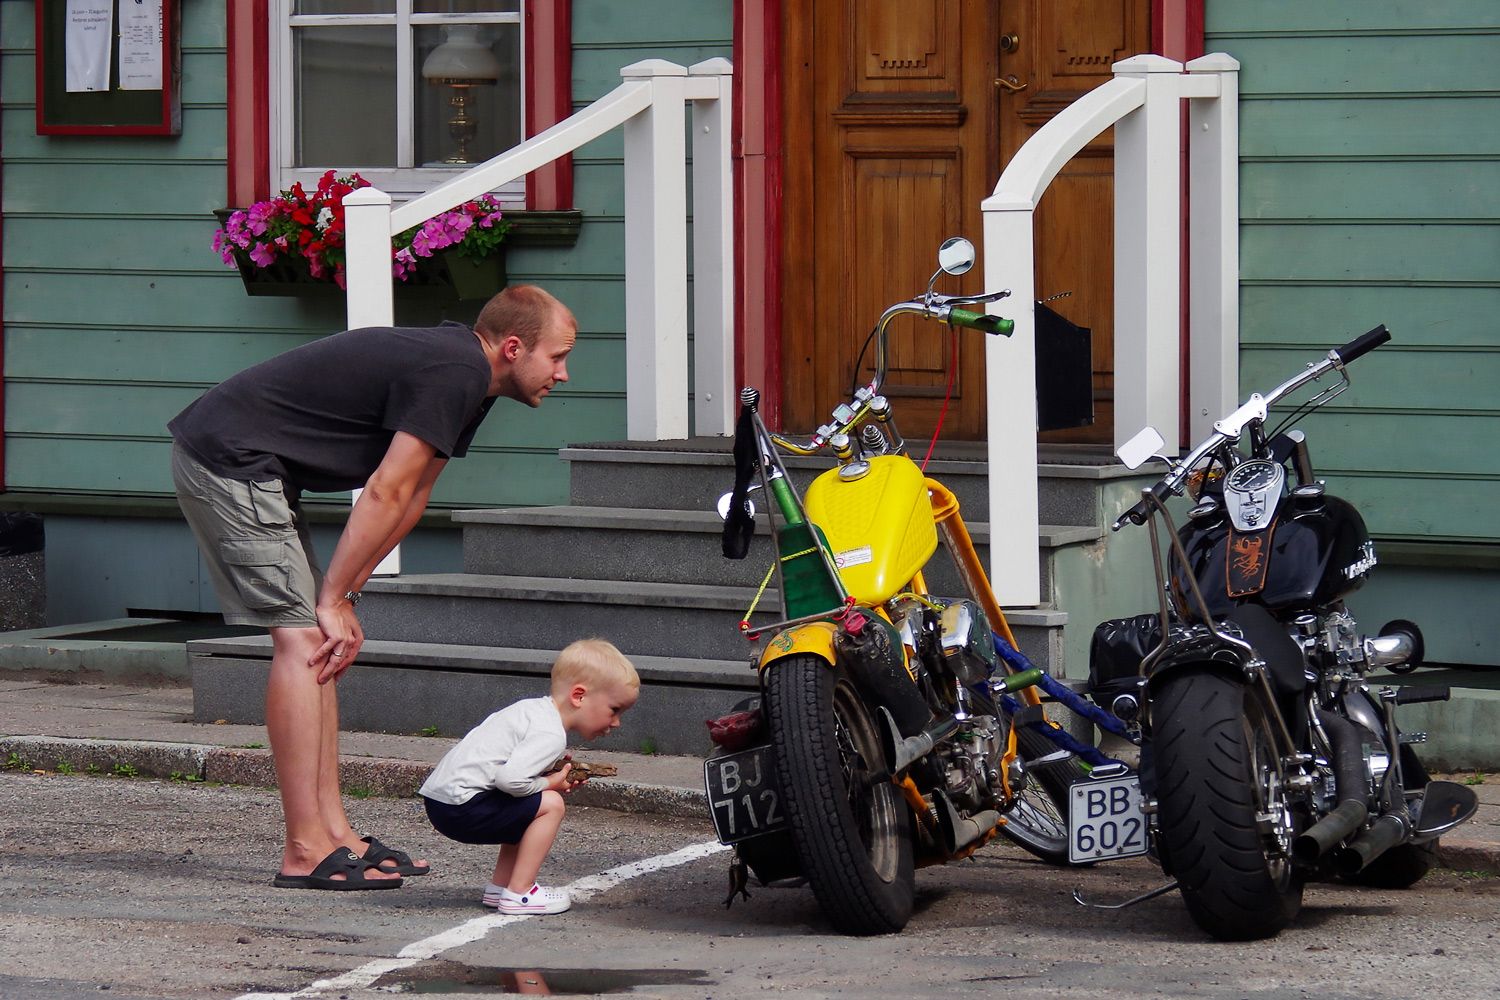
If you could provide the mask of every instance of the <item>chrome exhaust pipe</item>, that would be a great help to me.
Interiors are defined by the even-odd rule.
[[[1382,816],[1363,834],[1349,845],[1337,851],[1334,856],[1336,869],[1339,874],[1347,876],[1356,874],[1386,851],[1407,841],[1410,836],[1410,827],[1405,819],[1395,814],[1387,814]]]
[[[1335,809],[1293,842],[1292,856],[1295,863],[1307,866],[1315,865],[1323,855],[1362,826],[1369,816],[1366,800],[1368,782],[1363,755],[1360,731],[1352,722],[1334,712],[1318,709],[1316,716],[1332,744],[1335,788],[1339,803]]]
[[[1325,853],[1362,826],[1368,816],[1368,810],[1364,803],[1355,799],[1348,799],[1294,841],[1292,847],[1293,860],[1298,864],[1310,866],[1316,864]]]
[[[935,745],[945,739],[958,729],[960,722],[951,716],[936,723],[924,731],[910,737],[901,738],[894,716],[882,705],[879,709],[881,749],[888,771],[895,775],[931,751]]]
[[[985,810],[967,818],[960,815],[946,794],[939,791],[934,793],[939,828],[945,850],[950,856],[971,844],[997,827],[1001,821],[1000,813],[995,810]]]

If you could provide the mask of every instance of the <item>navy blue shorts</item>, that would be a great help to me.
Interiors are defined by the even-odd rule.
[[[477,794],[466,802],[456,806],[424,797],[428,817],[435,829],[446,837],[461,843],[487,845],[502,844],[513,845],[518,843],[538,812],[542,796],[541,792],[518,798],[495,788]]]

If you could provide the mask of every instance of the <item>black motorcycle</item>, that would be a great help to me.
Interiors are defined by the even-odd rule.
[[[1448,688],[1407,686],[1372,691],[1366,677],[1374,669],[1409,672],[1423,660],[1423,635],[1411,621],[1391,621],[1374,638],[1362,634],[1342,602],[1362,585],[1378,560],[1360,512],[1315,480],[1305,436],[1290,424],[1348,388],[1346,365],[1391,338],[1383,325],[1329,354],[1263,396],[1258,394],[1227,416],[1112,526],[1149,524],[1161,605],[1159,613],[1105,622],[1094,633],[1090,671],[1090,697],[1129,725],[1141,742],[1142,809],[1150,819],[1156,851],[1200,927],[1218,939],[1256,939],[1278,934],[1300,909],[1304,880],[1333,877],[1385,888],[1407,887],[1422,878],[1434,862],[1436,838],[1472,817],[1478,802],[1473,790],[1454,782],[1430,780],[1413,748],[1426,734],[1402,733],[1394,720],[1398,705],[1448,699]],[[1266,433],[1271,406],[1331,372],[1339,377]],[[1135,469],[1162,448],[1162,436],[1149,427],[1119,450],[1122,461]],[[1187,493],[1194,501],[1178,531],[1165,501]],[[1157,522],[1165,524],[1170,555],[1164,568]]]

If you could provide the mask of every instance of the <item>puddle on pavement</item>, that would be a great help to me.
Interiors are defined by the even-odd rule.
[[[449,962],[429,962],[383,976],[371,986],[375,990],[400,994],[441,994],[445,993],[587,995],[631,993],[636,987],[672,985],[713,985],[704,970],[678,969],[586,970],[508,969]]]

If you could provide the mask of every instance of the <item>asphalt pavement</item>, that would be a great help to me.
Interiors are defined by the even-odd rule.
[[[0,769],[148,777],[274,788],[274,775],[265,726],[192,722],[192,689],[93,682],[71,675],[29,671],[0,672]],[[616,777],[592,779],[573,793],[574,803],[629,812],[706,819],[702,758],[589,750],[586,746],[570,750],[576,759],[615,765]],[[348,731],[341,734],[341,778],[347,794],[411,797],[438,760],[456,741],[450,738]],[[1475,818],[1440,841],[1440,864],[1457,871],[1500,874],[1500,774],[1433,775],[1471,784],[1481,802]]]

